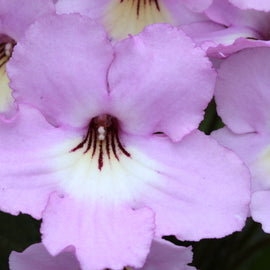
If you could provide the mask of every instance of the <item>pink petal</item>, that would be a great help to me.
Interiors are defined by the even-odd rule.
[[[49,195],[52,191],[58,189],[56,185],[57,181],[53,175],[52,166],[60,153],[53,149],[55,146],[64,140],[67,140],[73,136],[71,132],[64,129],[60,130],[48,124],[41,114],[37,111],[27,106],[22,105],[14,119],[6,122],[0,121],[0,147],[1,151],[0,160],[1,167],[0,174],[0,200],[1,210],[13,214],[17,214],[20,212],[27,213],[38,219],[42,217],[42,212],[46,206]]]
[[[261,223],[262,224],[262,228],[265,232],[270,233],[270,213],[269,209],[270,203],[270,193],[269,189],[264,191],[260,191],[256,192],[253,194],[250,208],[251,208],[251,213],[254,220]]]
[[[55,12],[55,8],[51,0],[34,0],[36,1],[28,0],[0,0],[0,7],[1,5],[0,14],[0,34],[4,33],[5,34],[11,37],[17,41],[23,36],[26,30],[29,26],[31,24],[36,20],[41,17],[45,15],[51,14]]]
[[[229,0],[229,2],[241,9],[253,9],[262,11],[266,11],[266,12],[270,11],[270,2],[267,0],[255,0],[257,1],[251,0]]]
[[[270,45],[270,41],[258,40],[253,39],[261,39],[260,35],[252,29],[245,27],[236,27],[232,26],[227,28],[225,26],[211,22],[201,22],[199,23],[194,23],[182,26],[181,28],[186,34],[192,38],[194,42],[207,52],[208,56],[222,59],[227,57],[236,52],[242,50],[246,48],[261,47],[265,47]]]
[[[140,270],[165,270],[163,269],[170,270],[195,270],[195,268],[187,265],[187,264],[192,262],[192,253],[191,248],[177,246],[165,240],[159,239],[155,239],[152,243],[151,249],[146,261],[145,265]]]
[[[129,145],[133,145],[139,152],[143,152],[147,158],[143,158],[131,152],[132,159],[138,162],[143,162],[144,166],[150,170],[154,170],[158,173],[152,180],[150,175],[144,179],[137,179],[142,183],[135,200],[136,204],[136,208],[146,206],[152,208],[156,215],[156,235],[160,236],[173,234],[178,236],[184,240],[200,240],[201,238],[222,237],[237,230],[241,230],[245,223],[250,199],[250,177],[249,172],[240,159],[233,153],[222,147],[213,139],[197,131],[192,133],[184,138],[180,143],[172,143],[167,137],[158,137],[154,136],[147,138],[147,140],[129,136]]]
[[[266,38],[266,36],[269,36],[270,24],[270,18],[269,14],[254,10],[242,10],[233,5],[227,0],[214,0],[212,5],[206,11],[206,15],[212,20],[219,23],[223,24],[227,26],[237,26],[237,27],[241,26],[248,27],[256,31]]]
[[[79,264],[75,257],[72,253],[64,252],[54,257],[50,255],[44,246],[40,243],[29,246],[24,252],[20,253],[13,251],[9,258],[9,262],[10,270],[69,270],[79,270],[80,268]]]
[[[83,201],[78,201],[69,196],[61,197],[54,193],[43,216],[43,222],[41,230],[43,237],[43,242],[52,254],[57,254],[67,246],[74,245],[76,249],[76,254],[80,262],[83,269],[102,269],[107,268],[116,269],[120,269],[128,265],[138,267],[142,266],[149,251],[153,235],[154,225],[154,219],[152,211],[146,208],[138,210],[133,210],[123,205],[106,204],[101,200],[96,202],[96,204],[89,203],[87,199]]]
[[[270,103],[269,80],[270,58],[270,48],[256,48],[245,50],[233,55],[224,62],[219,70],[215,93],[218,113],[222,118],[225,124],[236,133],[244,133],[257,131],[260,132],[267,128],[270,118]]]
[[[144,31],[138,35],[124,40],[115,45],[115,59],[110,69],[108,77],[112,102],[112,114],[116,116],[121,121],[122,127],[125,131],[134,134],[147,134],[155,132],[162,131],[169,135],[174,140],[179,140],[185,135],[197,127],[200,122],[203,118],[204,110],[212,96],[215,79],[215,72],[212,70],[211,65],[201,49],[195,47],[189,38],[181,31],[168,25],[157,24],[146,27]]]
[[[6,67],[11,80],[10,86],[14,91],[14,96],[18,102],[24,102],[33,104],[42,111],[49,120],[55,124],[66,123],[73,126],[80,127],[86,126],[91,118],[106,111],[107,84],[106,79],[106,73],[113,56],[111,45],[106,36],[105,30],[87,17],[83,17],[77,14],[72,15],[50,16],[34,24],[28,31],[25,39],[17,45],[12,58]]]
[[[264,152],[270,146],[269,133],[264,134],[256,133],[236,134],[231,131],[226,127],[225,127],[216,131],[211,134],[214,138],[224,146],[232,150],[243,159],[249,168],[251,172],[252,178],[252,190],[254,191],[263,189],[270,188],[268,166],[264,167],[263,156]]]

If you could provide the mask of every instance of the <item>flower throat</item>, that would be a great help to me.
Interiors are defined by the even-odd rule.
[[[94,117],[90,122],[88,128],[87,133],[81,143],[80,143],[74,148],[69,152],[74,152],[86,146],[86,148],[83,153],[84,154],[91,150],[92,154],[91,156],[93,160],[95,155],[98,155],[98,167],[101,172],[104,162],[104,155],[107,155],[108,159],[111,160],[112,154],[119,162],[119,155],[123,154],[128,157],[132,156],[124,149],[119,139],[119,127],[117,119],[109,115],[101,115],[103,116]]]

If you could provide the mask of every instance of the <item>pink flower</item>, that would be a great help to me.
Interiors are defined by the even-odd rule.
[[[212,2],[212,0],[98,0],[79,0],[75,1],[71,0],[58,0],[56,4],[56,9],[59,14],[77,12],[81,14],[97,20],[104,25],[109,34],[112,38],[119,39],[125,38],[130,34],[135,35],[142,31],[145,26],[156,23],[168,23],[175,25],[185,24],[196,21],[205,21],[209,19],[202,13]]]
[[[266,232],[270,232],[270,216],[269,212],[270,200],[270,173],[269,169],[270,155],[269,149],[270,145],[269,112],[270,105],[269,84],[269,75],[270,67],[269,63],[270,57],[270,48],[255,48],[245,50],[228,58],[221,66],[218,76],[216,94],[217,110],[227,127],[213,133],[213,136],[217,139],[224,145],[234,150],[247,164],[252,174],[252,189],[251,214],[254,220],[262,223],[262,227]]]
[[[35,244],[29,247],[22,253],[12,252],[10,256],[9,263],[11,270],[27,270],[31,269],[40,270],[80,270],[80,266],[72,252],[63,252],[56,256],[50,255],[44,246],[40,242],[39,244]],[[153,242],[146,261],[141,270],[149,270],[153,269],[158,270],[195,270],[195,268],[187,265],[187,264],[192,262],[192,254],[191,249],[174,245],[168,241],[155,239]],[[132,270],[133,268],[126,266],[123,270]]]
[[[35,21],[36,19],[48,14],[55,12],[54,6],[52,2],[48,0],[0,0],[0,115],[3,114],[6,116],[11,116],[13,113],[15,108],[13,106],[13,99],[11,95],[11,90],[8,85],[9,80],[6,74],[6,64],[9,60],[12,54],[13,48],[18,40],[22,37],[29,25]]]
[[[42,219],[43,243],[54,256],[70,245],[75,247],[77,256],[83,269],[101,269],[105,268],[120,269],[127,265],[138,268],[142,267],[149,250],[153,237],[174,234],[181,239],[198,240],[204,237],[221,237],[243,227],[248,210],[249,196],[249,172],[236,156],[196,129],[203,117],[203,111],[212,97],[216,74],[201,49],[197,48],[183,32],[169,25],[151,25],[140,34],[112,45],[103,28],[88,18],[76,14],[48,17],[32,25],[23,40],[18,43],[7,68],[15,98],[20,105],[18,115],[10,122],[0,122],[0,165],[0,204],[3,210],[15,214],[20,211]]]

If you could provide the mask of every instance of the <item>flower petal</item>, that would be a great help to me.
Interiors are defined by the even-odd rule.
[[[23,36],[26,30],[29,26],[31,24],[37,19],[41,17],[55,12],[55,8],[53,2],[49,0],[34,0],[36,1],[28,0],[0,0],[0,7],[1,5],[0,14],[0,25],[1,27],[0,34],[3,33],[9,36],[17,41]]]
[[[251,213],[254,220],[261,223],[262,224],[262,228],[266,233],[270,233],[270,213],[269,209],[270,203],[270,190],[266,190],[264,191],[260,191],[253,193],[252,198],[251,204],[250,209],[251,207]]]
[[[27,270],[31,269],[40,270],[79,270],[80,268],[79,264],[75,257],[72,253],[64,252],[54,257],[50,255],[44,246],[40,243],[34,244],[27,248],[24,252],[20,253],[13,251],[9,258],[9,265],[11,270]]]
[[[156,213],[156,236],[176,234],[183,240],[200,240],[201,238],[222,237],[237,230],[241,230],[244,225],[248,213],[250,197],[250,177],[248,169],[244,166],[242,161],[232,152],[220,146],[215,140],[197,131],[187,136],[179,143],[172,143],[168,138],[152,136],[146,139],[129,136],[129,143],[137,152],[129,150],[132,159],[138,163],[142,163],[144,167],[156,172],[155,176],[150,174],[144,178],[138,178],[137,183],[141,182],[140,188],[133,186],[138,191],[134,202],[137,208],[145,206],[150,207]],[[135,167],[129,167],[130,172],[139,176]]]
[[[221,24],[228,26],[241,26],[248,27],[256,31],[260,34],[265,37],[269,36],[270,24],[270,17],[268,13],[266,13],[254,10],[242,10],[233,5],[227,0],[213,0],[213,4],[206,10],[206,15],[212,20]]]
[[[42,217],[42,212],[46,206],[49,195],[51,192],[58,189],[56,185],[56,178],[53,177],[52,165],[58,157],[59,153],[54,151],[55,145],[59,144],[62,140],[72,137],[72,132],[64,129],[60,130],[48,124],[41,114],[37,111],[27,106],[22,105],[14,119],[4,122],[0,121],[0,147],[1,151],[0,160],[1,167],[0,174],[0,200],[1,210],[14,214],[18,214],[20,212],[27,213],[38,219]]]
[[[146,208],[138,210],[132,210],[124,205],[115,207],[113,204],[108,204],[101,200],[97,201],[94,205],[86,200],[80,201],[68,196],[60,197],[56,194],[53,194],[44,213],[42,226],[41,229],[43,242],[52,254],[57,254],[67,246],[74,245],[76,249],[76,254],[80,262],[83,269],[102,269],[106,268],[117,269],[121,269],[126,265],[138,267],[142,266],[149,251],[154,231],[154,217],[152,211]]]
[[[110,93],[113,105],[112,114],[120,120],[124,131],[134,134],[148,134],[160,131],[167,133],[174,140],[179,140],[185,135],[197,127],[199,123],[203,118],[204,110],[212,96],[215,80],[215,72],[212,70],[211,65],[201,49],[195,47],[189,38],[180,30],[168,25],[157,24],[146,27],[144,31],[138,35],[124,40],[115,45],[116,56],[111,66],[108,77],[110,89]]]
[[[168,241],[160,239],[155,239],[152,243],[151,249],[145,264],[140,270],[165,270],[163,269],[170,270],[195,270],[195,268],[187,265],[187,264],[192,262],[192,253],[191,248],[188,248],[174,245]]]
[[[270,102],[269,81],[270,59],[270,48],[255,48],[245,50],[231,56],[231,57],[224,61],[218,73],[215,96],[217,105],[217,110],[226,125],[236,133],[261,132],[268,127],[270,119]]]
[[[182,26],[181,28],[186,34],[192,38],[194,42],[207,52],[208,57],[225,58],[238,51],[245,49],[245,48],[262,47],[270,46],[270,41],[256,40],[261,38],[259,34],[255,31],[249,28],[245,27],[236,27],[232,26],[228,28],[222,25],[211,22],[202,22],[198,23],[194,23]]]
[[[251,0],[229,0],[229,2],[241,9],[252,9],[259,10],[267,12],[270,11],[270,2],[267,0],[255,0],[257,1]]]
[[[252,178],[252,190],[254,191],[263,189],[270,188],[270,182],[269,178],[270,174],[269,168],[270,152],[269,153],[270,145],[269,134],[248,133],[244,134],[236,134],[231,131],[226,127],[223,128],[211,133],[211,137],[212,136],[220,143],[224,146],[232,150],[243,159],[249,168],[251,172]]]
[[[201,12],[208,8],[211,4],[213,0],[182,0],[182,1],[187,7],[196,12]]]
[[[12,58],[6,67],[11,80],[10,86],[14,91],[14,97],[19,102],[24,102],[32,104],[42,111],[50,122],[56,124],[66,123],[72,126],[81,127],[86,126],[91,118],[106,110],[107,83],[106,78],[107,70],[112,60],[113,54],[111,45],[106,36],[105,30],[87,17],[83,17],[77,14],[67,15],[49,16],[31,26],[22,42],[17,44]]]

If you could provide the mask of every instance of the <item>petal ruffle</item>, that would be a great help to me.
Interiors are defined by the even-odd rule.
[[[1,210],[14,214],[21,212],[29,214],[38,219],[42,217],[42,212],[47,204],[48,198],[50,193],[58,189],[56,185],[56,178],[52,175],[56,172],[52,170],[52,166],[60,153],[54,148],[63,140],[67,140],[73,136],[73,133],[64,129],[60,130],[48,124],[42,115],[38,111],[27,106],[22,105],[14,119],[4,122],[0,121],[0,147],[1,151],[0,160],[1,167],[0,174],[0,202]]]
[[[52,254],[56,254],[60,252],[67,246],[74,245],[76,248],[76,255],[81,263],[82,269],[102,269],[106,268],[117,269],[121,269],[127,265],[136,267],[137,268],[143,265],[149,251],[154,232],[154,217],[153,212],[146,208],[138,210],[133,210],[123,205],[115,207],[115,205],[105,203],[101,200],[94,205],[86,200],[80,201],[74,199],[68,196],[60,197],[56,194],[52,194],[51,198],[45,211],[43,217],[43,221],[41,229],[43,242]]]
[[[17,41],[23,36],[27,28],[36,20],[41,17],[55,12],[55,8],[53,2],[49,0],[34,0],[36,1],[28,0],[0,0],[0,34],[3,33],[9,36]]]
[[[137,183],[141,183],[139,188],[135,186],[137,194],[134,202],[137,208],[145,206],[150,207],[156,213],[156,232],[157,236],[176,234],[183,240],[200,240],[201,238],[222,237],[237,230],[241,230],[244,225],[248,213],[250,197],[250,178],[249,171],[240,159],[232,152],[224,148],[211,138],[199,132],[194,132],[187,136],[179,143],[172,143],[167,137],[151,137],[144,139],[129,136],[129,144],[140,153],[144,153],[144,157],[131,150],[127,149],[131,154],[131,158],[138,163],[141,162],[145,168],[156,171],[156,175],[149,174],[145,179],[138,177]],[[129,171],[139,176],[138,172],[131,167]]]
[[[77,14],[67,15],[49,16],[31,26],[26,36],[16,47],[12,58],[7,65],[7,71],[11,81],[10,85],[14,92],[15,99],[19,102],[29,103],[41,110],[48,120],[55,124],[59,124],[63,123],[78,127],[86,126],[91,118],[102,113],[107,110],[107,83],[106,78],[107,70],[112,60],[113,54],[112,48],[104,29],[88,18]]]
[[[255,48],[242,51],[232,56],[224,61],[221,66],[218,73],[215,95],[217,106],[217,110],[225,124],[236,133],[261,132],[268,129],[268,124],[270,120],[270,101],[269,82],[270,58],[270,48]]]
[[[27,248],[24,252],[20,253],[13,251],[9,258],[9,262],[10,270],[27,270],[31,269],[38,270],[79,270],[80,268],[79,264],[74,255],[68,252],[64,252],[55,257],[51,256],[44,246],[40,243],[34,244]]]
[[[112,114],[120,120],[124,131],[134,134],[147,134],[160,131],[164,132],[170,136],[173,140],[179,140],[185,135],[197,127],[200,122],[203,118],[204,110],[212,96],[215,80],[215,73],[211,66],[210,62],[206,59],[203,51],[199,48],[195,48],[191,40],[180,30],[168,25],[157,24],[146,27],[144,31],[138,35],[124,40],[115,45],[116,56],[110,68],[108,77],[112,102]]]

